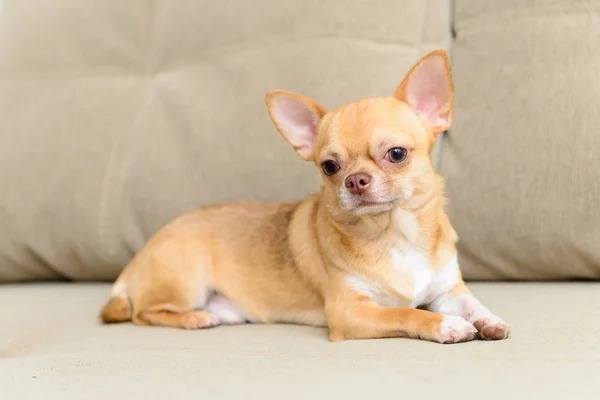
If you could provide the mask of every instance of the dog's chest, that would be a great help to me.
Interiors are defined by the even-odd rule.
[[[370,266],[378,269],[380,273],[377,280],[371,280],[364,277],[351,276],[349,283],[358,291],[372,298],[381,306],[402,306],[417,307],[431,302],[440,296],[450,291],[458,282],[460,278],[459,269],[456,254],[443,265],[433,265],[430,256],[413,244],[418,242],[421,232],[416,216],[408,211],[399,209],[394,212],[395,229],[404,238],[382,258],[382,265],[377,265]]]
[[[407,287],[403,290],[401,289],[397,291],[407,298],[411,299],[411,305],[417,306],[428,293],[432,284],[436,277],[433,267],[427,257],[414,250],[401,251],[395,249],[391,251],[391,263],[394,274],[394,280],[407,281]],[[392,298],[392,305],[396,305]]]
[[[355,289],[373,299],[381,306],[400,306],[417,307],[431,302],[440,296],[450,291],[459,282],[458,264],[455,256],[440,268],[434,268],[427,256],[415,250],[403,250],[393,249],[390,253],[390,266],[384,278],[385,282],[377,282],[361,277],[351,276],[350,283]]]

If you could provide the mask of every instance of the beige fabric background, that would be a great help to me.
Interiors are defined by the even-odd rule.
[[[263,105],[264,92],[277,87],[310,95],[332,108],[362,97],[391,93],[406,71],[423,54],[436,47],[451,47],[457,94],[454,126],[443,146],[442,173],[447,178],[451,218],[461,238],[459,247],[464,275],[470,279],[600,278],[600,176],[593,167],[600,161],[596,143],[596,127],[600,122],[597,94],[599,90],[600,0],[456,1],[454,18],[457,37],[450,46],[450,2],[445,0],[361,1],[349,6],[345,0],[320,1],[234,0],[227,2],[181,0],[176,2],[65,0],[5,0],[0,18],[0,212],[0,281],[65,278],[80,280],[112,279],[152,233],[176,215],[206,204],[237,199],[294,200],[318,189],[318,176],[313,166],[302,162],[273,129]]]
[[[523,1],[517,0],[469,1],[457,0],[455,18],[456,38],[453,45],[454,74],[457,88],[455,120],[443,152],[442,171],[448,182],[451,217],[462,241],[460,246],[461,264],[466,277],[481,279],[600,278],[600,156],[599,145],[600,107],[600,1],[552,0]]]
[[[395,0],[358,2],[305,0],[301,1],[259,0],[211,1],[183,0],[164,2],[141,0],[5,0],[0,20],[0,188],[0,281],[65,277],[78,280],[113,279],[128,260],[158,228],[182,212],[210,203],[238,199],[291,200],[318,190],[318,175],[313,166],[303,163],[274,130],[264,107],[264,93],[271,89],[286,89],[312,96],[332,108],[362,97],[390,94],[414,61],[431,49],[449,46],[449,1]]]

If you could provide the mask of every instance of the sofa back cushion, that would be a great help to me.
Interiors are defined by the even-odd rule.
[[[473,279],[545,279],[600,278],[600,169],[599,131],[600,121],[600,58],[597,53],[600,48],[600,1],[577,1],[457,0],[455,11],[455,39],[453,45],[454,76],[457,90],[454,123],[444,143],[440,169],[447,181],[451,219],[461,239],[459,247],[461,266],[466,277]]]
[[[264,95],[271,88],[300,92],[332,108],[363,97],[391,94],[411,65],[427,51],[449,45],[449,1],[387,0],[376,2],[319,1],[241,0],[227,1],[67,0],[4,0],[0,15],[0,211],[0,281],[67,278],[77,280],[114,279],[124,265],[160,227],[179,214],[207,204],[241,199],[278,201],[299,199],[319,188],[319,174],[313,165],[302,162],[275,130],[264,107]]]

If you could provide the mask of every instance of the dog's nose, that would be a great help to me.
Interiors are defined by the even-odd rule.
[[[362,194],[369,185],[372,179],[371,175],[364,173],[357,173],[348,176],[345,180],[345,185],[352,194],[358,195]]]

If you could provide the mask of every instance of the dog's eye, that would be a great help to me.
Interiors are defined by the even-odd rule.
[[[395,148],[390,149],[387,154],[388,160],[393,163],[399,163],[405,160],[408,154],[407,150],[403,148],[399,147],[395,147]]]
[[[330,160],[328,160],[324,162],[323,161],[322,168],[325,174],[329,176],[333,175],[338,172],[340,168],[338,164],[334,161]]]

